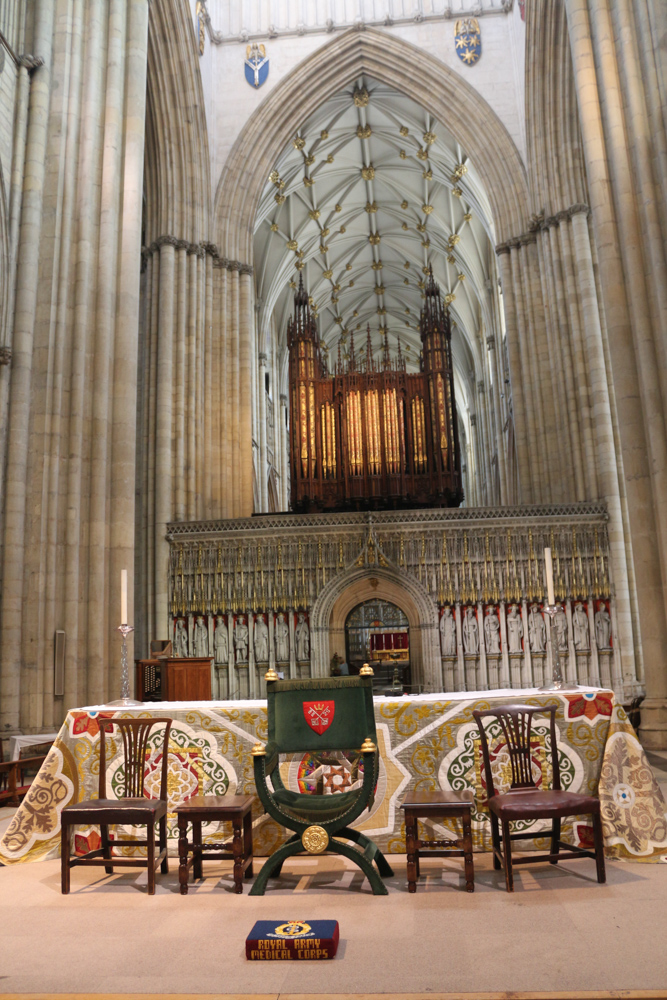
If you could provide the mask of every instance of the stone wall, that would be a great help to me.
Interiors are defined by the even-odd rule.
[[[214,655],[219,697],[258,697],[264,694],[263,674],[270,665],[292,677],[328,675],[332,654],[345,655],[344,618],[357,603],[375,598],[389,599],[403,608],[410,622],[412,682],[427,691],[480,690],[539,686],[552,675],[551,637],[542,608],[546,602],[543,547],[552,546],[556,599],[563,609],[556,618],[560,653],[568,680],[612,687],[622,699],[632,698],[642,687],[635,674],[623,674],[604,504],[572,506],[332,515],[275,515],[218,522],[172,523],[167,530],[170,547],[169,604],[170,637],[177,646],[177,655]]]

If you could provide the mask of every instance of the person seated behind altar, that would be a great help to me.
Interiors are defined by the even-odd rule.
[[[342,659],[338,653],[334,653],[330,663],[330,676],[339,676],[343,675],[348,676],[350,672],[348,664]]]

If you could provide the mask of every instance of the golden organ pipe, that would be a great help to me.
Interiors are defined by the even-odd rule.
[[[328,474],[329,470],[327,439],[326,404],[322,404],[320,411],[320,428],[322,452],[322,467],[323,477],[326,478]]]
[[[316,470],[316,424],[315,403],[314,384],[309,385],[309,407],[310,429],[310,442],[311,476],[315,478]]]

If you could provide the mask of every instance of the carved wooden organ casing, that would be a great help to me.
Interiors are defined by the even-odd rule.
[[[395,359],[390,358],[386,334],[382,360],[373,359],[369,332],[365,354],[356,355],[352,336],[347,362],[338,361],[332,374],[325,370],[317,328],[302,281],[295,296],[295,314],[288,327],[290,406],[291,509],[297,512],[442,506],[458,506],[462,500],[461,473],[451,355],[451,328],[448,310],[443,308],[438,287],[430,274],[420,324],[422,351],[420,372],[408,373],[400,351]]]

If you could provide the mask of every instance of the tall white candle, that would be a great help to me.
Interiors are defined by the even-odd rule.
[[[548,603],[551,607],[555,604],[552,557],[550,548],[545,548],[544,551],[545,567],[548,599]]]
[[[121,572],[121,624],[126,625],[128,620],[127,607],[127,570],[123,569]]]

